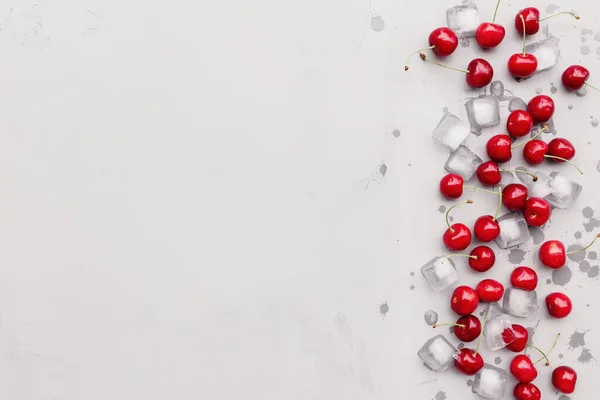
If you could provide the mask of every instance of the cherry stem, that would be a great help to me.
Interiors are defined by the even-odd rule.
[[[466,200],[466,201],[459,203],[456,204],[449,208],[446,213],[446,222],[449,229],[451,233],[454,233],[454,229],[451,226],[449,220],[449,214],[451,210],[460,205],[465,204],[471,204],[474,202],[471,200]]]
[[[502,191],[500,185],[498,188],[499,202],[498,206],[493,218],[493,221],[496,221],[497,218],[499,213],[502,206]]]
[[[471,186],[465,185],[463,185],[463,188],[471,189],[475,191],[479,191],[494,194],[498,194],[497,192],[489,190],[479,188]]]
[[[456,71],[461,72],[468,74],[470,73],[468,70],[451,67],[434,61],[430,60],[422,53],[420,53],[420,55],[421,59],[430,63],[449,69]]]
[[[502,169],[499,171],[504,172],[508,172],[521,173],[526,174],[531,176],[533,180],[533,182],[537,182],[538,178],[536,175],[527,171],[519,170],[518,169],[512,170],[506,170]]]
[[[529,141],[533,140],[539,136],[540,134],[548,129],[548,125],[544,125],[542,129],[533,136],[527,141],[525,141],[517,145],[512,146],[511,149],[514,149],[520,147],[524,145]]]
[[[600,89],[592,85],[587,82],[585,82],[585,86],[586,85],[591,88],[596,89],[594,90],[600,91]]]
[[[423,51],[429,50],[433,50],[435,47],[435,45],[432,45],[432,46],[420,49],[414,52],[409,55],[406,61],[405,67],[405,71],[407,71],[409,70],[409,66],[408,65],[410,60],[415,54],[420,53]]]
[[[475,259],[478,259],[478,256],[471,255],[469,254],[454,253],[444,257],[449,258],[458,256],[463,257],[467,257]]]
[[[437,324],[433,325],[433,328],[436,328],[440,326],[456,326],[461,328],[465,328],[467,326],[463,324],[451,323],[440,323],[442,324]]]
[[[487,321],[488,316],[489,308],[486,308],[484,318],[482,323],[481,332],[478,338],[477,346],[476,347],[474,352],[474,356],[476,356],[480,347],[481,343],[481,338],[483,335],[483,330]]]
[[[580,173],[581,174],[583,174],[583,171],[575,164],[569,160],[566,159],[561,157],[550,155],[545,154],[544,157],[561,160],[570,164],[576,168]]]
[[[528,345],[540,352],[543,356],[542,358],[533,363],[534,365],[540,362],[545,359],[546,361],[546,366],[550,366],[550,362],[547,356],[550,354],[555,347],[560,337],[560,333],[558,333],[552,346],[545,354],[540,350],[536,347],[531,344]]]
[[[600,233],[596,235],[596,236],[592,241],[592,242],[585,247],[580,249],[571,251],[566,253],[568,255],[583,251],[585,251],[591,247],[596,241],[599,237],[600,239]]]
[[[500,0],[498,0],[493,16],[492,23],[495,23],[496,18],[500,3]]]
[[[519,14],[519,16],[522,22],[523,28],[523,56],[527,55],[526,54],[526,25],[525,20],[522,14]]]
[[[576,19],[579,20],[580,18],[581,17],[577,14],[573,12],[560,12],[555,14],[539,19],[539,22],[541,22],[557,16],[567,14],[572,16]]]

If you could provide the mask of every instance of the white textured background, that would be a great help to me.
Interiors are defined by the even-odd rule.
[[[465,89],[463,75],[413,61],[410,73],[402,71],[407,53],[425,44],[430,30],[445,25],[445,9],[457,4],[450,0],[414,1],[366,0],[301,1],[81,0],[1,0],[0,5],[0,187],[0,397],[13,400],[165,399],[169,398],[341,400],[423,399],[454,400],[474,398],[465,378],[453,372],[436,374],[423,368],[415,352],[434,331],[422,320],[426,309],[438,311],[441,321],[455,320],[448,306],[449,293],[432,296],[418,268],[442,250],[444,223],[437,186],[447,154],[430,139],[444,108],[464,118],[464,99],[479,94]],[[571,244],[587,242],[600,229],[598,92],[580,98],[562,91],[558,80],[564,67],[581,61],[600,85],[600,7],[585,0],[564,1],[583,15],[579,22],[564,16],[549,22],[549,33],[561,38],[562,59],[556,68],[519,84],[509,78],[504,63],[520,46],[511,24],[518,8],[535,4],[543,12],[565,10],[539,0],[521,4],[514,0],[501,6],[498,21],[507,25],[507,37],[499,50],[485,53],[508,90],[526,99],[557,86],[555,127],[579,149],[575,160],[585,171],[584,177],[566,166],[559,167],[584,185],[584,192],[572,210],[555,212],[545,235]],[[588,252],[587,260],[569,261],[571,276],[554,277],[540,266],[540,298],[552,290],[564,290],[572,297],[576,311],[564,321],[550,321],[542,308],[534,343],[548,349],[556,332],[564,334],[551,360],[574,366],[580,375],[576,399],[592,399],[597,386],[598,322],[598,261]],[[499,251],[497,265],[488,275],[507,283],[515,259],[532,266],[532,243],[515,252]],[[471,224],[479,214],[492,211],[496,200],[477,193],[474,206],[455,210],[454,217]],[[467,42],[447,62],[461,67],[482,51]],[[547,400],[558,398],[549,385],[550,368],[542,368],[537,383]],[[478,1],[483,20],[491,18],[495,1]],[[479,281],[459,259],[463,284]],[[495,130],[468,141],[478,150]],[[498,355],[506,366],[509,353],[483,353],[490,362]],[[384,301],[390,308],[384,319],[378,312]],[[538,318],[523,323],[533,328]]]

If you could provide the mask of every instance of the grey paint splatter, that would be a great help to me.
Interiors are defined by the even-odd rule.
[[[592,267],[587,271],[588,278],[595,278],[599,276],[600,274],[600,266],[596,265]]]
[[[398,129],[396,129],[392,131],[392,135],[396,138],[399,138],[401,134],[400,130]]]
[[[424,318],[427,325],[431,326],[435,325],[438,321],[438,314],[433,310],[427,310],[424,315]]]
[[[562,395],[556,400],[572,400],[571,397],[570,397],[566,395]]]
[[[514,264],[518,264],[522,263],[526,254],[526,252],[520,249],[512,249],[508,255],[507,258],[510,263]]]
[[[410,272],[410,276],[413,277],[415,276],[415,272]]]
[[[463,344],[462,342],[458,344],[457,347],[459,350],[463,348],[464,346],[464,342]]]
[[[551,279],[547,279],[546,282],[546,284],[551,284],[552,282],[552,280]]]
[[[559,359],[563,359],[564,355],[561,353],[559,353],[558,356]]]
[[[596,228],[600,227],[600,220],[595,218],[591,218],[591,219],[583,224],[584,228],[588,233],[593,231],[597,229]]]
[[[568,109],[571,110],[574,108],[572,104],[570,104],[569,106],[568,104]]]
[[[579,231],[578,231],[574,233],[574,237],[577,239],[581,239],[582,235],[583,234]]]
[[[551,85],[550,91],[553,95],[554,94],[559,90],[554,85],[552,82]]]
[[[412,163],[408,163],[408,167],[411,167],[412,165]]]
[[[440,205],[438,209],[438,212],[443,213],[447,212],[446,211],[446,207],[442,205]]]
[[[454,334],[454,326],[451,326],[447,329],[449,329],[449,333],[452,334]]]
[[[592,355],[589,349],[583,347],[580,355],[577,360],[579,362],[584,364],[588,364],[589,363],[593,360],[595,360],[595,359]]]
[[[576,348],[585,346],[586,342],[585,341],[585,335],[586,335],[588,331],[580,332],[576,330],[570,337],[569,341],[567,345],[570,350],[572,350]]]
[[[600,123],[600,121],[598,119],[594,118],[591,121],[591,126],[594,127],[598,127],[598,126]]]
[[[579,270],[582,272],[586,273],[591,269],[591,265],[590,264],[586,259],[579,264]]]
[[[500,357],[495,357],[494,362],[497,365],[501,364],[502,360]]]
[[[582,211],[582,215],[586,218],[592,218],[594,214],[594,210],[591,207],[587,206]]]
[[[381,164],[379,168],[379,172],[384,178],[387,172],[388,168],[386,164]]]
[[[471,47],[472,43],[472,38],[459,38],[459,45],[460,43],[461,47],[466,48]]]
[[[466,385],[469,387],[472,387],[474,383],[473,379],[469,379],[466,381]]]
[[[446,400],[447,398],[446,393],[442,391],[439,391],[432,400]]]
[[[564,286],[568,284],[572,278],[572,274],[571,270],[569,266],[566,265],[561,268],[557,269],[554,269],[552,273],[552,282],[556,285],[560,286]]]
[[[516,97],[514,97],[510,100],[508,108],[510,112],[517,110],[527,110],[527,104],[523,99]]]
[[[455,217],[449,216],[449,221],[452,222],[453,222],[454,218]]]
[[[382,318],[383,320],[389,311],[389,306],[386,301],[379,306],[379,312]]]
[[[594,251],[589,251],[588,254],[588,258],[592,260],[598,259],[597,258],[597,253]]]
[[[449,112],[449,111],[448,107],[444,107],[442,110],[444,114],[448,114]]]
[[[546,8],[546,13],[551,14],[555,12],[556,10],[560,8],[560,7],[553,4],[549,4]]]
[[[371,18],[370,25],[372,30],[376,32],[380,32],[384,30],[385,28],[385,22],[381,16],[374,16]]]
[[[545,239],[545,235],[542,229],[538,227],[529,227],[529,231],[533,239],[534,244],[537,245],[543,243]]]
[[[413,285],[412,286],[411,284],[410,289],[412,292],[415,288],[415,286]]]
[[[586,45],[582,45],[580,48],[581,54],[584,55],[588,55],[590,52],[590,47]]]
[[[577,252],[570,254],[566,256],[571,260],[575,262],[581,262],[585,259],[585,255],[586,255],[585,251],[579,251],[581,252]],[[568,247],[567,252],[571,252],[576,250],[580,250],[584,247],[578,244],[575,244]]]
[[[536,88],[535,92],[537,93],[535,94],[540,94],[542,93],[542,89],[540,88]]]

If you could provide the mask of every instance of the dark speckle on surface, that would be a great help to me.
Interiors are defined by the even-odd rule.
[[[542,89],[540,88],[536,88],[535,92],[536,94],[540,94],[542,93]]]
[[[552,273],[552,282],[556,285],[563,286],[567,285],[570,281],[572,277],[572,273],[570,268],[567,264],[561,268],[557,269],[554,269]]]
[[[550,92],[553,94],[555,94],[558,90],[554,84],[551,84]]]
[[[590,260],[594,260],[597,259],[597,253],[594,251],[589,251],[588,253],[588,257]]]
[[[446,392],[440,391],[431,399],[434,400],[447,400]]]
[[[408,167],[411,167],[412,165],[412,163],[408,163]]]
[[[566,395],[562,395],[556,400],[572,400],[571,397],[570,397]]]
[[[571,110],[573,109],[573,105],[571,103],[569,106],[568,104],[568,109]]]
[[[394,138],[399,138],[401,134],[400,130],[398,129],[396,129],[392,131],[392,136],[396,137]]]
[[[433,310],[427,310],[424,315],[424,318],[427,325],[431,326],[435,325],[438,321],[438,314]]]
[[[561,353],[559,355],[558,353],[558,358],[561,359],[565,356]]]
[[[577,239],[581,239],[582,235],[583,234],[579,231],[578,231],[574,233],[574,237]]]
[[[500,357],[495,357],[494,362],[497,365],[501,364],[502,360]]]
[[[415,272],[410,272],[410,276],[413,277],[415,276]]]
[[[412,286],[411,284],[410,289],[412,292],[415,288],[415,286],[413,285]]]
[[[582,211],[582,215],[586,218],[592,218],[594,215],[594,211],[591,207],[587,206]]]
[[[469,387],[472,387],[474,383],[474,380],[473,379],[469,379],[466,381],[466,385]]]
[[[570,337],[568,344],[568,348],[572,350],[573,349],[584,346],[586,345],[585,336],[588,331],[580,332],[576,330],[575,331]]]
[[[463,348],[464,346],[464,342],[463,344],[462,342],[458,344],[457,347],[459,350]]]
[[[581,353],[577,360],[579,362],[584,364],[588,364],[589,363],[593,360],[595,360],[591,353],[589,349],[585,348],[582,348]]]
[[[386,164],[381,164],[379,168],[379,171],[381,175],[385,177],[385,176],[387,172],[388,168]]]
[[[386,301],[379,306],[379,312],[382,318],[383,319],[389,311],[389,306]]]
[[[568,254],[568,258],[572,261],[576,262],[580,262],[584,260],[586,255],[586,251],[580,251],[570,254]],[[584,247],[578,244],[575,244],[568,247],[567,252],[571,252],[576,250],[580,250]]]
[[[529,231],[533,239],[534,244],[537,245],[543,243],[545,239],[545,235],[542,229],[538,227],[529,227]]]
[[[374,16],[371,18],[370,25],[372,30],[376,32],[380,32],[384,30],[385,28],[385,22],[381,16]]]
[[[518,264],[522,263],[526,254],[526,252],[520,249],[512,249],[508,255],[507,258],[510,263],[514,264]]]
[[[547,284],[551,284],[552,282],[552,280],[551,279],[547,279],[546,282]]]
[[[440,205],[438,209],[438,212],[443,213],[447,212],[446,211],[446,207],[442,205]]]
[[[600,266],[596,265],[594,266],[592,266],[587,272],[588,277],[591,278],[595,278],[599,276],[600,274]]]
[[[579,270],[582,272],[586,273],[591,269],[591,265],[590,265],[589,261],[585,260],[579,264]]]

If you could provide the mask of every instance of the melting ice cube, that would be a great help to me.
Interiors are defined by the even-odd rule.
[[[560,209],[568,209],[577,199],[582,191],[582,186],[566,177],[566,176],[557,171],[550,173],[550,180],[549,184],[552,192],[548,195],[545,198],[551,206]]]
[[[469,3],[449,8],[446,13],[447,26],[455,32],[459,38],[475,37],[476,30],[480,23],[477,6],[473,3]]]
[[[498,368],[489,364],[485,364],[483,368],[476,374],[472,388],[473,392],[478,394],[482,397],[487,399],[498,400],[503,398],[508,384],[508,374],[504,369]]]
[[[504,294],[503,308],[508,314],[520,317],[529,317],[533,316],[539,307],[536,291],[527,291],[516,288],[507,288]]]
[[[497,219],[500,227],[500,233],[495,242],[501,249],[505,249],[519,245],[531,239],[527,223],[523,217],[517,211],[503,215]]]
[[[510,112],[517,110],[527,110],[527,104],[523,99],[516,97],[514,97],[510,100],[508,108]]]
[[[560,50],[558,46],[559,39],[554,37],[549,37],[543,40],[526,45],[526,52],[532,54],[537,58],[538,64],[535,74],[548,70],[556,65],[560,57]]]
[[[442,335],[437,335],[426,342],[418,352],[418,355],[427,367],[434,371],[441,372],[446,370],[454,361],[454,355],[457,349]]]
[[[452,259],[444,257],[435,257],[427,263],[421,268],[421,272],[426,279],[433,290],[433,291],[438,292],[443,290],[455,283],[459,278],[459,274]]]
[[[498,97],[492,95],[488,96],[483,96],[469,99],[465,105],[468,118],[473,129],[478,131],[482,129],[496,126],[500,124],[500,110],[499,112],[500,105]]]
[[[524,167],[518,167],[514,169],[516,170],[525,171],[537,176],[537,180],[534,183],[533,177],[527,174],[521,173],[516,173],[517,177],[523,185],[527,186],[529,197],[536,197],[543,198],[552,192],[550,185],[550,177],[544,173],[540,171],[535,170]]]
[[[445,147],[454,152],[464,141],[470,133],[469,127],[457,117],[450,113],[446,113],[442,118],[433,132],[432,136]]]
[[[465,181],[469,180],[475,173],[478,166],[482,163],[482,159],[464,145],[460,145],[455,151],[451,153],[445,165],[446,171],[460,175]]]

